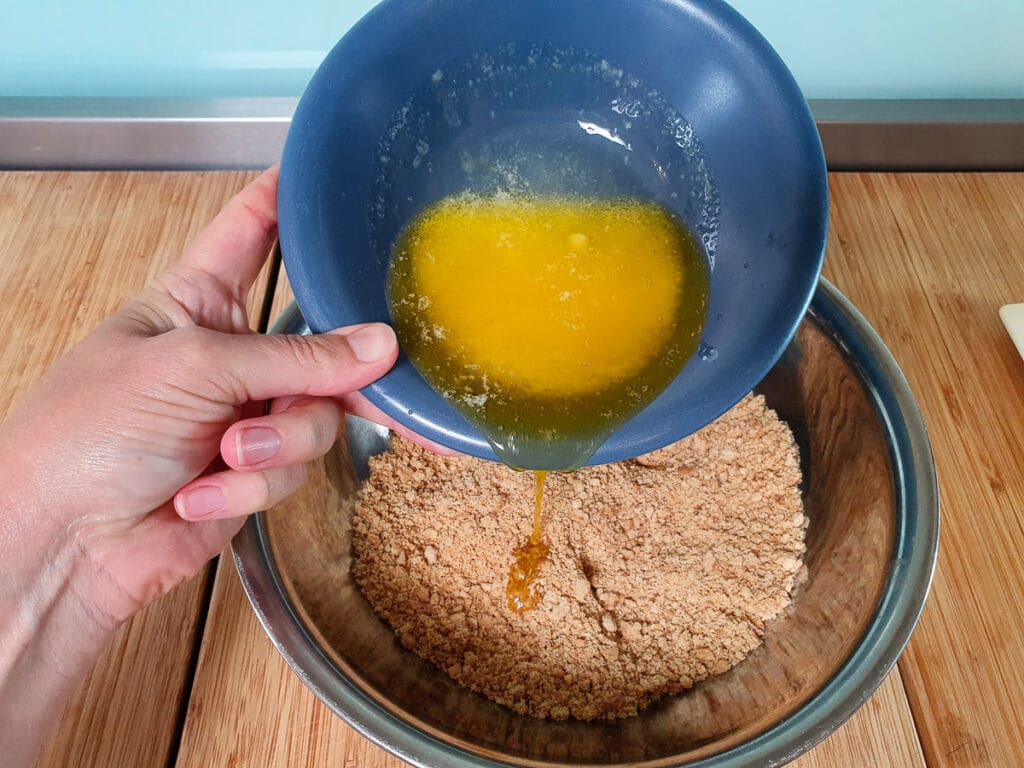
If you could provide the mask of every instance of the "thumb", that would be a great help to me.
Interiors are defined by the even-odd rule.
[[[238,403],[263,400],[288,395],[305,395],[335,397],[358,390],[382,376],[393,366],[399,352],[394,331],[384,323],[368,323],[338,329],[325,334],[305,336],[293,335],[236,335],[211,332],[216,340],[204,355],[209,371],[219,371],[222,381],[234,395]]]

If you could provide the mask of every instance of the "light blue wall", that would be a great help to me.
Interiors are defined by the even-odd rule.
[[[374,3],[368,0],[23,0],[0,0],[0,96],[298,96],[314,68],[332,44]],[[759,28],[789,64],[808,98],[1024,98],[1024,0],[734,0],[733,4]]]
[[[770,41],[793,72],[808,98],[1024,98],[1024,0],[733,0],[732,5],[745,15]]]

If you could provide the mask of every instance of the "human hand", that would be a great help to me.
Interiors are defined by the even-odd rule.
[[[235,197],[171,267],[55,364],[0,429],[0,644],[0,716],[23,684],[39,689],[39,669],[27,677],[25,669],[68,655],[86,669],[119,623],[199,570],[240,529],[244,515],[269,507],[297,489],[305,477],[304,464],[331,448],[348,410],[396,427],[356,392],[392,367],[398,350],[393,331],[383,324],[364,324],[313,337],[255,335],[249,329],[244,303],[276,236],[276,169],[271,169]],[[273,398],[270,414],[264,415],[263,401]]]

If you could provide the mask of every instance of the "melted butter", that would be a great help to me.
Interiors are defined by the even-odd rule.
[[[706,312],[709,279],[703,255],[692,234],[668,211],[654,203],[633,199],[594,200],[565,197],[478,197],[462,195],[446,198],[417,215],[398,237],[392,258],[388,286],[393,323],[403,349],[427,380],[487,437],[500,459],[510,467],[537,471],[533,533],[514,553],[505,590],[510,610],[521,613],[537,607],[542,596],[535,583],[549,550],[540,530],[545,471],[580,468],[613,431],[656,397],[673,379],[697,347]]]
[[[543,541],[541,519],[544,486],[547,472],[537,469],[534,473],[536,489],[533,528],[531,534],[523,544],[513,552],[513,563],[510,568],[506,588],[506,596],[509,609],[518,614],[536,608],[542,598],[542,592],[534,585],[541,567],[547,558],[549,551],[549,545]]]
[[[485,435],[502,461],[515,468],[565,470],[581,467],[612,431],[638,412],[670,383],[697,346],[706,311],[708,280],[703,255],[693,236],[665,209],[650,202],[630,198],[601,200],[566,197],[479,197],[461,195],[444,199],[417,215],[399,236],[393,254],[388,288],[394,326],[402,347],[425,378]]]

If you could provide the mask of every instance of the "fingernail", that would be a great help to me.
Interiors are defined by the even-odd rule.
[[[205,485],[192,488],[179,495],[185,518],[194,519],[205,517],[223,509],[226,501],[222,489],[215,485]]]
[[[389,326],[382,324],[373,324],[362,328],[347,336],[348,342],[358,360],[364,363],[371,363],[390,356],[396,343],[394,332]]]
[[[259,464],[268,460],[277,454],[282,444],[282,438],[278,431],[270,427],[259,426],[240,429],[236,436],[236,448],[238,463],[243,466],[251,466]]]

